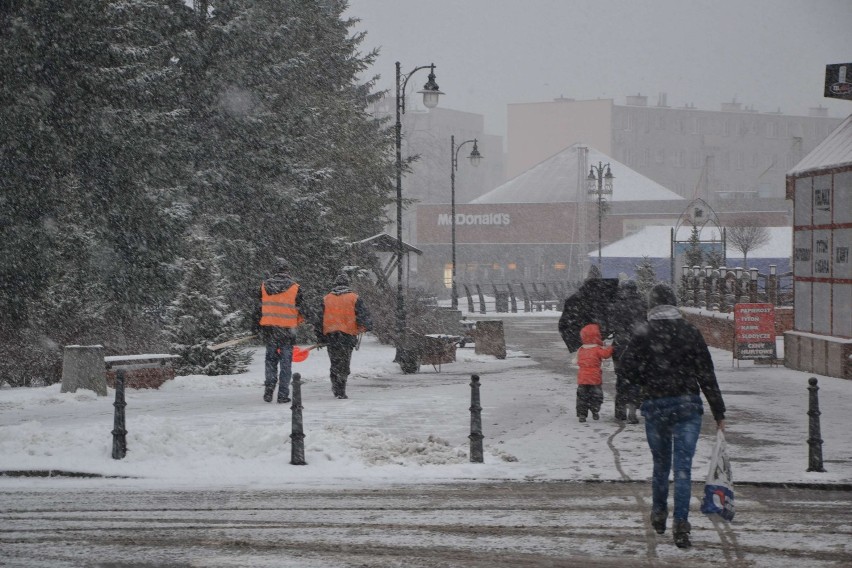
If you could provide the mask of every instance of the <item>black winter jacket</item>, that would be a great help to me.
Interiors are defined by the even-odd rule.
[[[675,306],[661,305],[648,312],[648,322],[634,333],[626,350],[620,360],[620,367],[632,382],[640,386],[643,399],[653,399],[703,393],[716,420],[723,420],[726,408],[716,378],[709,350],[699,330],[681,317],[680,313]]]

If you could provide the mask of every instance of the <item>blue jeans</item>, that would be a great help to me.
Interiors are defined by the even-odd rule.
[[[277,381],[279,383],[278,398],[289,398],[289,388],[292,372],[292,363],[293,345],[288,342],[285,343],[279,340],[270,340],[267,344],[266,348],[265,365],[265,387],[274,387]]]
[[[689,504],[691,496],[691,474],[692,462],[701,428],[703,409],[699,394],[646,400],[641,407],[645,422],[646,438],[653,457],[652,502],[652,510],[656,512],[668,511],[669,472],[674,468],[674,520],[688,520]]]

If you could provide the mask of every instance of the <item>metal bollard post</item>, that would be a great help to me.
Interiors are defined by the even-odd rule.
[[[470,409],[471,415],[471,434],[469,435],[470,443],[470,462],[475,463],[484,463],[483,448],[483,439],[481,417],[480,394],[479,390],[480,384],[478,375],[472,375],[470,384],[471,388],[471,405]]]
[[[125,371],[122,369],[117,369],[115,383],[115,401],[112,405],[115,407],[114,416],[113,443],[112,458],[117,460],[122,459],[126,456],[127,449],[126,438],[127,431],[125,428]]]
[[[809,417],[809,436],[808,440],[809,448],[809,463],[808,472],[826,472],[823,466],[822,449],[822,443],[819,417],[821,413],[819,409],[818,394],[819,387],[817,385],[818,381],[814,376],[808,380],[809,385],[809,409],[807,413]]]
[[[291,444],[291,465],[306,465],[305,457],[303,421],[302,414],[303,408],[301,402],[301,374],[295,373],[292,378],[292,406]]]

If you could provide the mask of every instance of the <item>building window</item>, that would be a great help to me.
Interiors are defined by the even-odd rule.
[[[814,207],[822,211],[830,211],[830,188],[818,188],[814,190]]]
[[[508,263],[507,265],[507,269],[510,270],[516,270],[517,268],[517,264],[515,263]]]
[[[553,266],[554,269],[559,271],[564,270],[568,267],[566,263],[559,262],[555,262]]]

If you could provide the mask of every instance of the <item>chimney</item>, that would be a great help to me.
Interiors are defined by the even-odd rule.
[[[728,103],[721,103],[721,112],[742,112],[741,103],[736,102],[736,99],[734,99]]]
[[[658,101],[657,105],[658,107],[667,108],[667,94],[665,93],[659,93],[658,97]]]
[[[644,107],[647,106],[647,97],[640,94],[635,95],[628,95],[626,98],[626,104],[629,106],[640,106]]]

